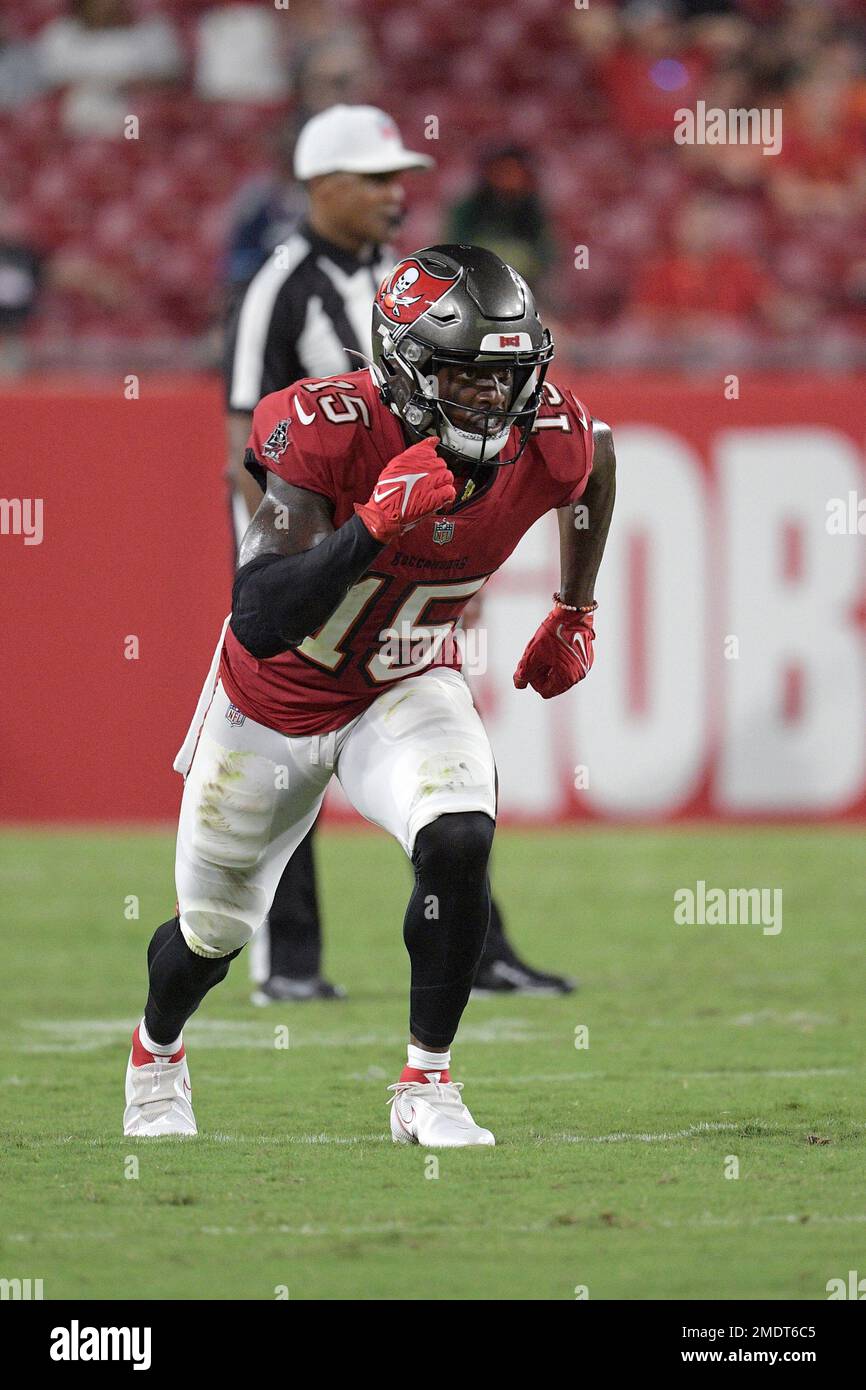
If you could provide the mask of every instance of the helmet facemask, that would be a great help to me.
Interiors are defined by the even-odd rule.
[[[396,342],[386,330],[380,329],[383,338],[378,375],[389,405],[398,414],[408,432],[417,439],[438,434],[445,449],[468,463],[503,466],[515,463],[525,449],[541,402],[544,381],[553,353],[553,341],[545,328],[539,348],[525,347],[507,351],[465,351],[435,347],[408,332]],[[474,365],[482,363],[508,368],[512,374],[509,398],[504,408],[477,408],[440,395],[439,370],[444,367]],[[502,457],[512,430],[517,427],[517,439],[508,456]],[[473,428],[455,423],[460,417],[473,417]]]

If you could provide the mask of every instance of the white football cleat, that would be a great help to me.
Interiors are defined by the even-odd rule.
[[[387,1088],[395,1093],[391,1101],[391,1134],[395,1143],[417,1143],[425,1147],[457,1147],[477,1145],[495,1146],[495,1138],[491,1132],[476,1125],[468,1109],[463,1103],[461,1097],[462,1083],[430,1081],[425,1082],[412,1081],[397,1083]]]
[[[150,1053],[143,1046],[136,1026],[127,1070],[125,1094],[126,1102],[123,1125],[124,1135],[134,1137],[159,1137],[173,1135],[196,1135],[197,1129],[191,1102],[191,1088],[184,1046],[170,1058],[161,1058]]]

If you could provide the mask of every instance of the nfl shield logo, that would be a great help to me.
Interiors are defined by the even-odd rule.
[[[432,537],[435,544],[442,545],[447,544],[452,540],[454,532],[454,522],[446,519],[439,519],[434,522]]]
[[[234,704],[230,704],[224,716],[230,724],[236,725],[240,725],[244,723],[246,717]]]

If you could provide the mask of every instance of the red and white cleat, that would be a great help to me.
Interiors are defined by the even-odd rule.
[[[391,1134],[395,1143],[417,1143],[425,1147],[495,1146],[495,1139],[491,1132],[476,1125],[461,1097],[462,1083],[431,1081],[399,1082],[387,1088],[395,1093],[391,1101]]]
[[[159,1137],[171,1135],[196,1135],[197,1129],[191,1102],[191,1088],[184,1047],[167,1059],[156,1056],[143,1047],[136,1027],[127,1069],[125,1094],[126,1102],[123,1125],[124,1135],[134,1137]]]

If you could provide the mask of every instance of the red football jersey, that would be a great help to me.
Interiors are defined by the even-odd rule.
[[[334,731],[359,714],[388,686],[438,664],[460,667],[459,645],[448,637],[467,602],[510,555],[522,537],[544,513],[580,499],[592,468],[592,421],[582,404],[570,393],[546,383],[544,401],[528,445],[516,463],[496,468],[491,484],[447,514],[424,519],[384,549],[321,629],[295,648],[265,661],[253,659],[228,628],[219,671],[230,700],[246,715],[289,736]],[[398,418],[383,404],[368,368],[339,378],[301,380],[264,398],[255,409],[249,447],[260,464],[290,484],[319,493],[332,503],[335,529],[354,516],[353,503],[368,501],[384,465],[407,447]]]

